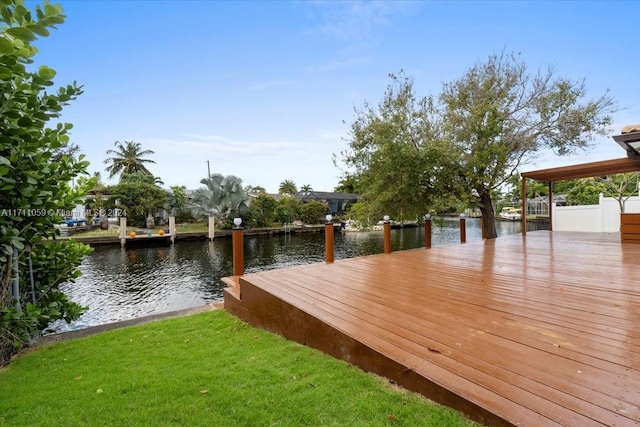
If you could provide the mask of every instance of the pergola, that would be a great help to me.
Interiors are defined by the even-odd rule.
[[[640,171],[640,131],[625,133],[613,137],[615,141],[625,149],[628,157],[616,159],[594,162],[527,172],[521,174],[522,179],[521,198],[523,204],[522,213],[522,234],[526,235],[526,205],[527,201],[526,196],[526,178],[549,183],[549,230],[552,230],[552,211],[551,206],[553,202],[553,182],[567,180],[599,176],[605,176],[614,174]]]

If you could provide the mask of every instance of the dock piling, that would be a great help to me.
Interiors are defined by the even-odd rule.
[[[463,214],[461,214],[460,219],[460,240],[461,244],[467,243],[466,242],[466,222],[465,218]]]
[[[329,264],[334,262],[334,226],[332,220],[332,215],[326,215],[325,232],[325,255],[326,263]]]
[[[431,218],[430,214],[426,214],[425,217],[424,221],[425,243],[425,248],[427,249],[431,248],[432,244],[432,229]]]
[[[125,247],[126,243],[126,229],[127,221],[126,217],[121,217],[120,219],[120,223],[119,238],[120,236],[121,247]]]
[[[174,216],[170,216],[169,219],[169,228],[170,238],[172,245],[175,241],[176,231],[175,218]]]
[[[210,241],[214,241],[215,231],[215,217],[213,216],[209,216],[208,219],[208,237]]]
[[[242,222],[241,218],[234,218],[234,222],[235,226],[232,231],[232,241],[233,263],[233,276],[242,276],[244,273],[244,260],[243,245],[244,247],[243,238],[243,230],[240,226]]]
[[[391,252],[391,228],[390,219],[388,215],[385,215],[383,219],[384,219],[384,223],[383,227],[384,233],[384,253],[386,254],[390,254]]]

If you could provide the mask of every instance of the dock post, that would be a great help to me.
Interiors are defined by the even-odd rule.
[[[385,215],[383,219],[384,219],[384,223],[383,227],[384,233],[384,253],[386,254],[390,254],[391,252],[391,226],[390,222],[389,217],[388,215]]]
[[[123,248],[126,244],[126,229],[127,221],[126,217],[121,217],[120,220],[120,227],[119,234],[121,245]]]
[[[431,248],[432,244],[432,231],[431,216],[430,214],[426,214],[424,218],[424,222],[425,244],[425,248],[427,249]]]
[[[467,243],[466,242],[466,221],[463,213],[460,216],[460,240],[461,244]]]
[[[242,222],[242,218],[234,218],[233,222],[235,226],[232,231],[232,242],[233,264],[233,276],[242,276],[244,273],[244,262],[243,245],[244,247],[243,238],[243,230],[240,226]]]
[[[215,230],[215,217],[213,216],[209,216],[208,219],[208,237],[210,241],[213,241],[214,240]]]
[[[334,262],[334,226],[332,220],[332,215],[326,215],[325,232],[325,257],[327,265]]]
[[[484,240],[487,238],[487,234],[485,226],[484,218],[482,216],[480,219],[480,223],[482,239]]]
[[[176,228],[175,222],[175,218],[174,216],[170,216],[169,219],[169,226],[170,240],[172,244],[175,242]]]

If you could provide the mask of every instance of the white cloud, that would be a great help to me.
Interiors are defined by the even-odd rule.
[[[414,7],[416,3],[399,1],[392,2],[380,1],[323,1],[314,3],[319,14],[319,20],[318,31],[326,35],[347,41],[360,41],[369,38],[379,29],[391,25],[393,16]]]
[[[150,141],[148,145],[156,147],[156,152],[182,153],[186,152],[207,155],[213,154],[220,155],[273,155],[284,152],[297,151],[305,151],[311,144],[304,142],[270,141],[248,141],[238,140],[216,135],[195,135],[187,135],[182,139],[157,139]]]

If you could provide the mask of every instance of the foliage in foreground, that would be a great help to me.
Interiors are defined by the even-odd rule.
[[[62,108],[82,94],[82,88],[74,84],[52,89],[55,71],[44,65],[37,68],[32,66],[37,50],[31,43],[39,37],[47,37],[50,29],[65,21],[60,5],[45,4],[36,6],[33,14],[20,0],[0,0],[0,92],[3,96],[0,102],[0,229],[0,366],[6,361],[11,353],[26,343],[32,333],[49,320],[74,319],[82,311],[57,289],[58,284],[74,277],[81,258],[87,250],[77,243],[46,245],[45,241],[58,234],[55,225],[62,215],[73,210],[92,182],[72,187],[72,180],[86,173],[88,162],[74,156],[77,147],[70,143],[68,132],[73,126],[59,121]],[[33,262],[35,273],[33,293],[28,273],[29,257]],[[64,270],[55,265],[60,259],[66,263]],[[50,119],[58,122],[52,127],[46,127]],[[13,279],[19,275],[20,279],[16,284]],[[19,302],[15,294],[21,295]]]
[[[381,378],[370,375],[319,352],[249,326],[223,311],[217,311],[108,332],[82,339],[62,342],[22,355],[0,373],[0,424],[10,426],[34,425],[47,426],[176,425],[277,426],[470,426],[475,425],[453,410],[432,403],[415,394],[393,387]]]

